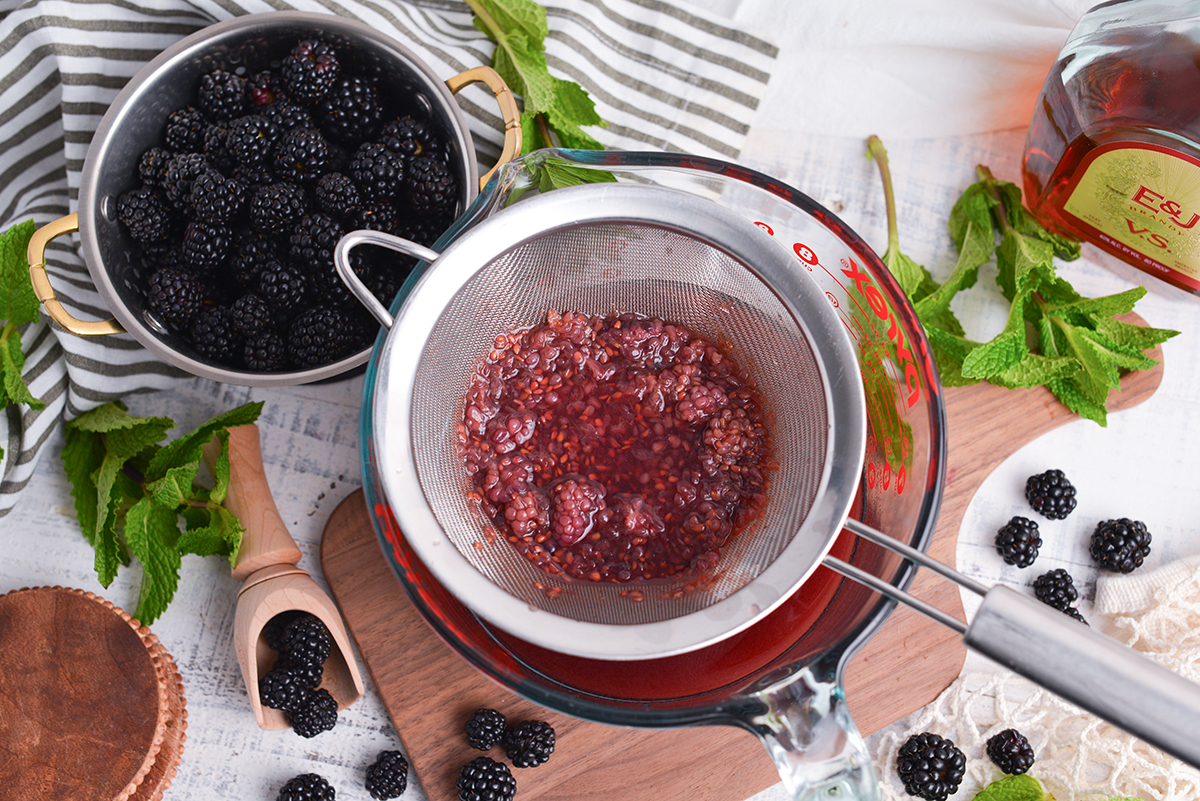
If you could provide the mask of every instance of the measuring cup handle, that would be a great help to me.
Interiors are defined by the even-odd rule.
[[[522,147],[522,133],[519,110],[514,96],[500,75],[492,67],[481,66],[463,72],[445,81],[447,86],[454,95],[467,86],[476,83],[484,83],[496,97],[505,126],[505,136],[502,154],[497,162],[480,180],[480,191],[499,167],[520,155]]]
[[[747,707],[745,718],[739,722],[754,731],[766,747],[792,799],[796,801],[815,801],[836,798],[845,801],[879,801],[880,790],[865,744],[847,709],[842,689],[834,677],[821,678],[818,665],[792,667],[776,673],[757,684],[761,688],[751,696],[761,703]]]
[[[1129,647],[1098,632],[1043,603],[1003,585],[991,587],[963,636],[967,646],[1056,694],[1192,766],[1200,767],[1200,685],[1188,680]]]
[[[65,330],[78,336],[96,336],[122,333],[124,329],[113,319],[102,321],[82,321],[70,314],[57,298],[45,269],[45,251],[50,241],[60,236],[79,231],[78,214],[74,213],[51,222],[35,231],[28,244],[27,255],[30,277],[36,296],[48,315]]]

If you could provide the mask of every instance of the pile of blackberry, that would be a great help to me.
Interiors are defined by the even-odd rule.
[[[169,113],[162,141],[140,155],[136,187],[118,197],[117,216],[139,248],[147,309],[165,327],[186,340],[203,362],[254,372],[304,370],[338,361],[370,346],[376,326],[336,273],[331,251],[344,232],[366,228],[390,233],[430,246],[456,215],[460,191],[445,142],[418,106],[395,109],[371,77],[353,72],[353,53],[342,53],[320,40],[301,40],[276,67],[257,72],[212,71],[201,78],[192,104]],[[415,262],[397,253],[366,246],[354,250],[352,267],[376,296],[389,303]]]
[[[471,714],[463,726],[469,746],[481,751],[488,751],[500,744],[515,768],[535,767],[546,762],[555,748],[556,734],[549,722],[538,720],[526,720],[510,725],[503,714],[491,708],[479,708]],[[507,765],[481,755],[462,767],[456,784],[460,801],[512,801],[516,788],[515,779]]]
[[[309,739],[335,727],[338,713],[337,703],[328,690],[320,687],[325,662],[332,652],[332,638],[326,626],[314,615],[303,612],[286,612],[275,616],[262,630],[267,645],[279,653],[274,665],[259,680],[259,694],[262,705],[285,712],[296,734]]]

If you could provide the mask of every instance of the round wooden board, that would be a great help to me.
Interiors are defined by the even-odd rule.
[[[127,801],[134,799],[157,801],[173,777],[181,755],[186,716],[183,689],[173,661],[154,635],[125,612],[91,593],[59,586],[19,589],[0,596],[0,758],[0,785],[14,797],[34,801]]]

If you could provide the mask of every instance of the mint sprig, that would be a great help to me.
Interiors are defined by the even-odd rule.
[[[1177,335],[1177,331],[1133,325],[1116,318],[1129,312],[1146,291],[1144,286],[1098,298],[1083,298],[1056,270],[1055,259],[1074,260],[1080,256],[1081,244],[1045,229],[1021,202],[1020,188],[995,178],[985,166],[977,167],[977,181],[965,189],[950,212],[947,228],[959,254],[956,265],[945,281],[938,284],[926,269],[900,252],[894,197],[885,148],[876,136],[868,140],[868,154],[877,161],[883,181],[888,225],[888,246],[881,258],[907,293],[925,330],[944,386],[964,386],[985,381],[1007,388],[1047,387],[1077,415],[1106,426],[1106,403],[1110,390],[1118,387],[1122,372],[1147,369],[1158,363],[1144,352]],[[979,268],[994,258],[997,268],[996,282],[1011,307],[1003,330],[986,343],[970,340],[950,308],[955,295],[974,286]]]
[[[166,610],[177,590],[183,555],[226,555],[233,566],[244,529],[236,517],[223,506],[229,485],[228,428],[257,421],[263,402],[248,403],[221,414],[164,445],[159,444],[176,425],[169,417],[133,417],[119,400],[91,410],[66,425],[62,464],[72,486],[76,515],[83,534],[95,551],[95,569],[101,585],[108,588],[120,568],[136,558],[143,567],[135,618],[150,625]],[[216,437],[220,445],[211,488],[196,482],[204,446]]]
[[[36,410],[45,409],[45,404],[33,395],[23,377],[25,356],[21,348],[21,328],[29,323],[37,320],[40,304],[34,292],[29,276],[27,253],[28,244],[36,229],[33,220],[14,225],[0,236],[0,341],[0,410],[11,404],[22,404]],[[0,446],[0,459],[5,454]]]

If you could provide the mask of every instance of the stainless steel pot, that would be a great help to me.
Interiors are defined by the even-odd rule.
[[[182,338],[150,315],[140,288],[145,282],[134,254],[139,249],[116,218],[116,199],[138,183],[137,163],[143,151],[162,140],[168,114],[192,102],[199,77],[215,69],[254,69],[280,60],[301,38],[317,36],[343,48],[359,73],[381,75],[386,102],[395,107],[424,107],[450,154],[450,164],[460,184],[459,212],[468,207],[494,168],[480,178],[472,136],[454,95],[469,84],[483,83],[495,94],[505,125],[505,143],[500,164],[519,154],[521,144],[519,114],[514,98],[496,72],[480,66],[444,81],[403,44],[357,20],[332,15],[298,12],[275,12],[235,17],[206,27],[180,40],[148,63],[119,93],[97,128],[83,165],[78,210],[37,230],[29,248],[30,271],[36,293],[50,317],[65,329],[83,337],[127,332],[163,360],[193,374],[228,383],[263,386],[300,384],[330,378],[366,363],[370,349],[321,367],[277,373],[257,373],[214,365],[199,358]],[[51,239],[78,231],[84,261],[104,303],[116,319],[83,322],[68,313],[57,298],[45,269],[45,250]]]

